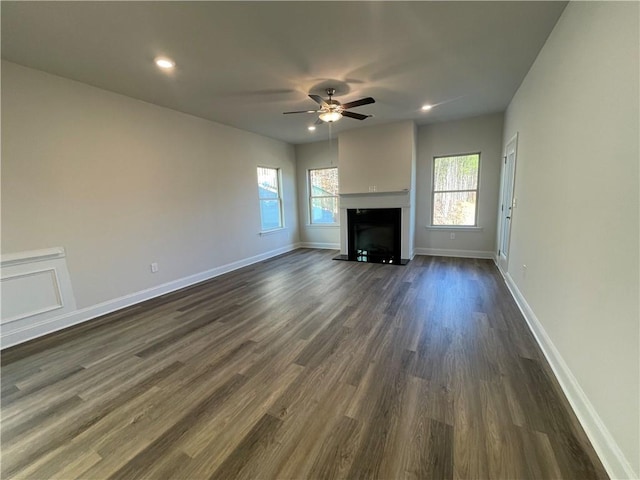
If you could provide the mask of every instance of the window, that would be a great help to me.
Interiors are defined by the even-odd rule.
[[[261,220],[261,231],[271,230],[283,227],[280,170],[275,168],[263,167],[257,167],[258,181],[258,187],[260,208]]]
[[[310,224],[338,224],[338,169],[334,167],[332,168],[326,168],[309,170],[309,200]]]
[[[432,226],[476,226],[477,212],[478,184],[480,154],[461,155],[440,157],[434,157],[433,173]]]

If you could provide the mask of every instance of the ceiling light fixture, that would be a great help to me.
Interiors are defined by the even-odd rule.
[[[312,125],[308,127],[308,130],[311,131],[315,131],[316,129],[316,127]]]
[[[325,112],[324,112],[319,115],[320,120],[324,121],[325,122],[334,122],[342,118],[342,114],[339,111],[333,110]]]
[[[432,105],[427,104],[425,105],[424,105],[420,108],[424,111],[428,111],[432,109]]]
[[[166,70],[171,69],[175,67],[175,62],[172,60],[165,57],[159,57],[155,59],[155,61],[156,65],[161,68]]]

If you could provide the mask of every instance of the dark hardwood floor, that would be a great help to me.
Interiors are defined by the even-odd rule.
[[[332,261],[335,252],[302,249],[2,352],[2,478],[57,479],[166,479],[249,478],[272,479],[376,478],[383,479],[601,479],[607,477],[492,261],[421,256],[405,267]]]

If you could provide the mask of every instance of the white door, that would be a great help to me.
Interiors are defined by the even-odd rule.
[[[514,191],[515,170],[517,154],[517,145],[518,135],[517,134],[510,140],[505,149],[506,157],[505,155],[502,176],[502,194],[500,210],[500,233],[498,245],[498,262],[499,266],[503,272],[507,272],[509,251],[512,218],[515,206]]]

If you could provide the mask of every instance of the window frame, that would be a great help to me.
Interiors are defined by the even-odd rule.
[[[264,165],[257,165],[256,169],[257,181],[258,200],[260,219],[260,232],[262,233],[276,231],[285,228],[283,207],[282,190],[282,176],[281,169],[282,168]],[[277,197],[264,197],[260,195],[259,169],[276,170],[276,177]],[[267,200],[271,201],[278,200],[279,223],[278,226],[270,228],[264,228],[262,213],[263,210],[262,203]]]
[[[481,180],[481,166],[482,156],[480,151],[472,152],[434,156],[431,166],[431,198],[430,227],[436,228],[457,229],[475,229],[479,228],[478,221],[480,184]],[[435,190],[435,174],[436,168],[435,164],[437,159],[456,157],[472,156],[477,154],[478,160],[476,189],[456,190]],[[476,196],[474,219],[473,225],[436,224],[434,223],[435,211],[435,197],[437,193],[463,193],[466,192],[475,192]]]
[[[325,226],[330,227],[339,225],[339,194],[331,195],[313,195],[313,187],[311,177],[311,172],[313,171],[335,169],[338,177],[338,186],[339,184],[339,172],[337,167],[333,166],[327,167],[307,168],[307,180],[308,198],[307,200],[309,225],[317,227],[320,226]],[[312,212],[313,208],[313,199],[335,198],[338,209],[336,216],[337,220],[335,222],[327,223],[323,223],[313,222],[313,216]]]

